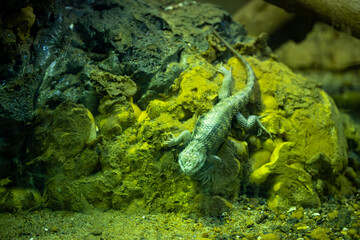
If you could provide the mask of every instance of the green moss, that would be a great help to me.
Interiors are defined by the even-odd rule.
[[[95,169],[98,164],[98,154],[88,147],[95,139],[97,134],[96,132],[97,128],[95,124],[94,119],[90,111],[83,106],[67,101],[58,106],[55,110],[46,109],[39,113],[37,119],[38,123],[33,135],[30,152],[37,156],[29,165],[44,164],[47,170],[45,174],[50,178],[60,172],[66,174],[71,178],[75,178],[80,175],[88,175]]]
[[[25,210],[39,207],[41,204],[41,196],[40,192],[34,189],[16,188],[10,188],[0,187],[0,211],[9,211],[11,212]]]
[[[107,79],[118,84],[131,84],[126,79],[101,73],[93,73],[103,95],[99,107],[99,114],[95,120],[99,128],[99,133],[103,140],[98,142],[100,157],[98,163],[95,151],[86,143],[93,125],[91,120],[69,131],[53,131],[59,140],[42,145],[44,152],[43,159],[55,159],[65,165],[60,167],[67,175],[57,175],[47,187],[48,203],[54,206],[69,206],[74,210],[86,209],[86,205],[101,208],[115,208],[127,212],[161,212],[210,213],[208,206],[219,201],[224,207],[210,214],[215,215],[227,209],[228,201],[237,198],[241,184],[249,182],[247,178],[253,183],[262,185],[269,193],[268,205],[274,209],[287,209],[292,206],[316,207],[320,205],[321,183],[325,181],[334,194],[344,191],[332,183],[334,179],[342,180],[341,173],[347,164],[346,143],[341,124],[337,122],[338,112],[331,99],[312,82],[291,72],[287,67],[270,59],[263,61],[248,57],[257,77],[256,89],[243,114],[267,115],[260,120],[268,130],[273,134],[274,138],[250,136],[248,142],[238,141],[245,135],[238,131],[232,131],[218,153],[223,160],[222,166],[216,168],[209,183],[202,185],[182,173],[176,160],[181,148],[168,149],[163,144],[170,132],[177,136],[184,130],[192,131],[198,117],[213,107],[217,100],[217,93],[223,77],[217,72],[217,68],[196,55],[187,59],[189,67],[177,78],[168,95],[152,100],[143,112],[132,102],[132,98],[118,95],[132,95],[123,91],[121,87],[109,87],[105,81]],[[246,76],[244,68],[235,57],[227,62],[227,68],[232,67],[235,82],[234,92],[240,90],[245,86]],[[88,118],[87,111],[77,111],[78,106],[73,106],[69,111]],[[331,176],[321,170],[331,166],[333,172]],[[68,118],[73,115],[63,114],[62,120],[72,123]],[[49,171],[55,171],[56,164],[49,164]],[[77,146],[71,149],[65,149],[76,142]],[[50,115],[54,122],[58,121],[55,115]],[[84,170],[74,172],[77,167]],[[87,129],[87,134],[80,129]],[[62,153],[55,154],[58,149]],[[80,152],[84,157],[79,157]]]
[[[105,96],[100,100],[99,111],[100,114],[96,117],[97,122],[99,122],[99,128],[102,134],[105,139],[113,139],[117,136],[121,135],[124,130],[131,126],[135,123],[136,119],[133,106],[130,103],[125,97],[120,97],[113,99],[108,96]]]

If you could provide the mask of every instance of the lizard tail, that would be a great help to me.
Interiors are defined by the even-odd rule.
[[[220,36],[218,32],[215,31],[215,29],[211,28],[216,37],[236,56],[246,69],[247,81],[245,88],[245,89],[234,95],[241,95],[240,99],[244,100],[247,102],[250,97],[251,93],[252,93],[255,82],[255,78],[256,78],[255,74],[251,66],[247,60],[241,55],[224,39]]]

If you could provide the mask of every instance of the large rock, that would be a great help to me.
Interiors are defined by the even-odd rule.
[[[241,185],[260,184],[262,189],[267,189],[269,196],[268,205],[275,210],[287,209],[292,206],[318,207],[324,195],[331,193],[336,195],[343,191],[342,187],[335,183],[343,180],[342,173],[347,165],[347,145],[336,107],[328,95],[313,82],[299,75],[294,74],[288,67],[271,59],[261,61],[253,57],[247,57],[257,76],[257,85],[254,95],[245,112],[260,115],[268,115],[261,120],[273,136],[271,140],[266,134],[257,140],[255,136],[249,137],[250,161],[244,160],[248,147],[240,147],[240,152],[225,144],[219,153],[224,159],[224,167],[219,167],[215,172],[211,182],[204,185],[195,183],[182,174],[175,160],[181,149],[162,152],[161,147],[167,132],[179,133],[186,129],[192,131],[198,115],[208,111],[216,102],[217,92],[221,82],[221,75],[217,73],[218,66],[214,66],[203,59],[198,57],[189,60],[190,67],[181,74],[172,87],[172,92],[168,97],[151,101],[145,112],[146,116],[125,131],[117,141],[107,145],[101,159],[102,164],[117,169],[123,169],[123,177],[130,182],[136,181],[136,186],[140,186],[140,191],[133,200],[138,203],[141,198],[147,209],[159,211],[201,211],[205,205],[204,211],[208,213],[206,205],[221,196],[231,199],[239,193]],[[234,76],[236,80],[235,91],[242,89],[245,83],[245,70],[236,58],[231,58],[225,67],[232,67]],[[230,133],[239,141],[245,136],[236,132]],[[131,205],[127,197],[124,203]],[[116,204],[121,206],[118,199]],[[227,165],[232,166],[228,170]]]
[[[61,57],[42,55],[37,60],[45,64],[40,89],[44,92],[36,99],[39,106],[47,106],[38,112],[28,147],[29,151],[26,168],[33,185],[44,190],[44,198],[48,207],[84,211],[94,207],[102,209],[113,208],[128,212],[170,212],[202,213],[216,216],[231,209],[231,201],[236,199],[241,193],[254,193],[260,189],[270,194],[268,204],[272,209],[286,209],[293,206],[318,207],[325,194],[351,193],[342,186],[352,186],[343,173],[347,166],[346,142],[342,127],[338,120],[338,112],[332,100],[313,82],[292,72],[289,68],[269,57],[269,52],[263,38],[248,38],[241,26],[233,22],[227,13],[209,4],[193,3],[179,7],[166,8],[156,3],[137,1],[99,1],[90,8],[80,9],[74,8],[64,23],[73,23],[75,28],[59,31],[69,36],[61,49]],[[256,137],[256,131],[247,133],[233,129],[217,154],[223,159],[222,166],[215,166],[212,176],[206,184],[202,184],[198,176],[191,178],[183,174],[176,159],[184,146],[170,149],[163,146],[171,131],[175,136],[184,130],[193,130],[198,117],[211,109],[218,100],[218,93],[223,77],[217,70],[223,64],[227,69],[231,68],[235,82],[233,93],[244,88],[246,81],[245,69],[236,58],[231,56],[213,34],[211,26],[215,28],[232,43],[238,42],[235,47],[246,57],[253,68],[257,77],[252,98],[242,113],[247,116],[251,114],[264,115],[261,121],[272,134],[272,139],[266,134]],[[74,12],[83,17],[76,20]]]

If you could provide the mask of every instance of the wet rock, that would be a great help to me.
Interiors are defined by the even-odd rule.
[[[0,120],[4,123],[9,121],[13,121],[14,123],[19,122],[18,125],[25,121],[32,121],[34,114],[35,107],[34,109],[33,97],[37,90],[38,81],[36,76],[31,74],[26,74],[18,78],[13,79],[10,83],[4,84],[0,90]]]
[[[36,68],[40,72],[35,79],[41,92],[29,94],[28,106],[19,100],[26,108],[24,112],[32,114],[38,106],[47,106],[38,112],[31,141],[26,171],[35,176],[35,185],[45,188],[46,206],[56,209],[63,208],[79,211],[95,208],[106,209],[112,207],[125,211],[204,213],[217,217],[231,209],[230,201],[238,196],[243,184],[258,184],[269,195],[268,204],[273,209],[288,209],[292,206],[318,207],[323,196],[330,193],[336,195],[346,191],[338,186],[347,182],[343,172],[347,166],[347,146],[341,123],[337,120],[339,114],[332,100],[314,82],[295,74],[287,67],[271,58],[263,38],[256,39],[246,36],[243,27],[233,22],[228,13],[209,4],[197,3],[174,9],[167,8],[154,1],[100,1],[83,8],[74,7],[62,14],[54,15],[64,17],[58,28],[49,31],[56,40],[46,44],[45,32],[39,34],[41,39],[33,50]],[[272,134],[273,140],[266,134],[255,136],[253,132],[231,130],[228,138],[219,150],[219,156],[224,159],[221,166],[215,165],[211,181],[204,185],[199,182],[196,176],[192,178],[183,174],[176,159],[184,146],[170,149],[163,145],[171,133],[178,135],[184,130],[193,131],[197,119],[212,108],[218,102],[218,91],[224,77],[217,72],[221,64],[232,71],[235,82],[233,93],[244,88],[246,81],[246,71],[236,57],[230,58],[226,50],[214,36],[210,27],[214,27],[232,43],[239,42],[234,46],[239,52],[253,55],[246,56],[257,77],[253,95],[243,111],[245,116],[253,114],[265,117],[260,120]],[[22,86],[20,81],[8,82],[2,90],[15,91]],[[21,115],[12,110],[4,114],[12,119]],[[5,96],[8,100],[14,95]]]
[[[212,196],[214,197],[210,197],[207,201],[204,202],[204,208],[205,214],[211,216],[215,217],[219,217],[224,213],[230,211],[232,208],[233,207],[231,203],[224,198],[223,198],[219,196]]]
[[[26,6],[22,8],[17,12],[12,14],[3,20],[3,24],[4,24],[6,28],[10,28],[14,30],[14,31],[20,39],[22,41],[23,41],[30,37],[30,30],[33,25],[35,21],[35,15],[33,12],[33,8],[30,6]]]
[[[100,95],[109,95],[110,98],[114,98],[118,96],[124,96],[128,97],[133,96],[136,92],[137,88],[135,83],[132,81],[130,77],[126,76],[117,76],[110,73],[104,72],[92,71],[90,74],[91,80],[95,82],[94,86],[99,94]]]
[[[104,97],[100,100],[100,104],[98,109],[99,113],[97,120],[99,123],[99,128],[102,135],[105,139],[114,138],[122,134],[126,129],[134,124],[136,120],[134,106],[129,103],[124,96],[118,97],[114,99],[109,97]],[[127,90],[127,91],[131,91],[131,88]],[[133,88],[134,91],[137,88]]]
[[[75,48],[70,48],[64,50],[60,56],[53,60],[49,66],[46,69],[39,88],[39,92],[35,107],[40,108],[44,106],[50,106],[54,108],[63,102],[67,100],[85,105],[89,109],[94,112],[98,102],[94,88],[89,78],[84,75],[89,68],[84,67],[88,64],[89,59],[82,50]]]
[[[271,67],[273,73],[281,71],[284,74],[290,74],[286,77],[282,77],[278,83],[276,78],[268,82],[267,80],[267,73],[258,73],[260,89],[265,93],[262,98],[265,106],[270,102],[269,106],[273,106],[273,109],[269,109],[274,115],[264,118],[263,122],[269,124],[268,130],[278,135],[283,143],[279,143],[273,152],[270,158],[270,162],[263,165],[251,174],[250,180],[258,183],[263,182],[267,179],[272,182],[271,197],[268,204],[274,208],[282,208],[286,209],[292,205],[314,206],[318,206],[320,203],[319,197],[312,185],[312,177],[303,166],[304,163],[311,164],[311,160],[320,153],[327,156],[324,164],[331,166],[333,174],[329,183],[334,180],[340,174],[347,164],[347,155],[346,151],[347,145],[342,126],[338,119],[338,111],[332,100],[328,95],[318,88],[314,82],[293,74],[284,68],[280,63]],[[323,173],[321,179],[328,179],[328,173]],[[273,104],[274,100],[269,93],[273,93],[277,104]],[[319,164],[319,170],[324,167]],[[332,191],[339,191],[338,187]],[[275,192],[284,192],[279,195]]]
[[[337,121],[337,110],[328,96],[308,80],[294,74],[285,66],[272,60],[261,61],[248,57],[258,78],[259,87],[253,95],[262,97],[252,99],[247,108],[249,112],[253,112],[253,105],[257,102],[262,110],[258,115],[269,114],[261,121],[274,136],[274,140],[266,140],[269,136],[262,136],[257,140],[252,140],[247,144],[237,140],[245,135],[232,132],[236,140],[228,139],[218,153],[224,160],[224,167],[215,167],[212,184],[205,186],[182,174],[176,160],[181,148],[163,150],[163,143],[166,139],[166,132],[172,132],[176,135],[185,129],[192,130],[196,121],[196,112],[207,112],[216,102],[217,92],[221,83],[221,75],[216,73],[216,67],[198,58],[191,60],[192,67],[182,73],[176,81],[172,89],[173,93],[167,97],[151,101],[146,110],[147,117],[140,122],[133,121],[120,133],[105,144],[100,159],[102,169],[121,170],[122,182],[131,183],[115,189],[116,194],[111,197],[116,207],[125,211],[129,206],[133,211],[135,206],[140,207],[139,211],[161,211],[206,212],[208,201],[215,195],[227,202],[238,195],[240,186],[249,174],[251,183],[261,184],[269,193],[268,205],[274,209],[287,209],[291,206],[318,207],[322,196],[328,192],[338,193],[340,189],[331,183],[339,177],[346,164],[346,143],[341,131],[341,126]],[[245,70],[234,57],[227,62],[228,67],[232,67],[235,80],[235,91],[243,89],[245,81]],[[116,116],[118,110],[110,102],[104,105],[104,116]],[[132,105],[124,99],[120,106],[126,107],[120,112],[132,114]],[[330,187],[325,190],[314,186],[313,179],[324,182]],[[246,145],[248,145],[253,164],[245,168],[248,154]],[[243,173],[241,169],[251,169],[252,172]],[[331,167],[333,174],[329,175],[326,169]],[[223,208],[216,213],[210,213],[217,215]],[[191,79],[199,80],[193,83]]]
[[[42,202],[41,195],[39,191],[35,189],[15,188],[10,188],[0,187],[0,211],[6,211],[13,212],[25,210],[40,207],[40,206]]]
[[[63,209],[75,211],[87,212],[92,210],[95,208],[104,210],[110,208],[112,205],[111,201],[112,197],[109,193],[109,189],[113,189],[121,184],[122,177],[121,172],[113,170],[111,171],[104,171],[88,176],[81,177],[74,179],[64,176],[61,172],[52,177],[46,187],[46,195],[47,197],[43,205],[53,209]]]
[[[211,194],[215,194],[225,196],[229,199],[236,198],[239,193],[240,185],[240,181],[242,177],[241,173],[243,170],[243,166],[242,166],[248,157],[248,151],[246,142],[241,142],[229,137],[224,143],[219,152],[219,156],[222,160],[222,163],[218,165],[212,173],[211,180],[208,184],[204,184],[203,188],[210,192]]]
[[[71,179],[89,175],[95,171],[99,163],[98,154],[91,145],[97,136],[95,121],[90,111],[83,106],[66,101],[58,106],[55,110],[46,109],[38,115],[37,122],[31,141],[31,145],[29,147],[32,159],[28,164],[28,168],[41,175],[45,174],[46,178],[51,178],[60,172]],[[38,181],[41,179],[34,178]]]

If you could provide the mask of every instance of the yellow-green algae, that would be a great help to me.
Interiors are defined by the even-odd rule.
[[[90,77],[93,82],[97,92],[108,95],[112,98],[121,95],[123,95],[127,97],[134,95],[136,92],[136,85],[129,76],[118,76],[110,73],[97,70],[94,70],[90,72]]]
[[[8,188],[0,186],[0,208],[4,211],[18,211],[35,208],[39,207],[41,204],[41,194],[35,189],[22,188],[18,187],[14,188]]]
[[[262,94],[263,104],[269,116],[262,121],[270,132],[274,133],[276,137],[275,141],[283,141],[283,143],[278,143],[271,155],[269,162],[254,170],[250,176],[250,181],[259,184],[266,181],[270,183],[268,205],[274,209],[285,209],[293,205],[301,205],[309,207],[314,207],[320,205],[320,198],[325,193],[337,194],[340,188],[325,187],[321,182],[326,182],[331,186],[347,165],[346,141],[341,124],[338,120],[339,113],[331,98],[311,81],[293,73],[285,65],[269,60],[265,61],[260,64],[259,60],[254,59],[253,65],[257,76],[260,90]],[[313,171],[306,171],[319,160],[323,161],[316,166],[316,171],[321,172],[319,177]],[[322,169],[328,169],[329,172],[323,172]]]
[[[35,130],[33,152],[39,154],[30,164],[38,164],[45,163],[47,181],[43,199],[48,207],[63,208],[81,211],[94,207],[103,209],[113,208],[128,212],[163,212],[167,211],[216,215],[231,208],[231,201],[236,199],[243,184],[262,184],[268,191],[268,205],[274,209],[287,209],[292,206],[318,207],[323,194],[340,194],[342,187],[335,183],[345,183],[351,190],[351,185],[343,175],[347,162],[346,143],[341,124],[337,120],[338,112],[332,100],[314,82],[293,73],[288,67],[271,59],[262,61],[252,57],[247,57],[257,77],[254,93],[244,113],[249,114],[266,115],[261,121],[273,135],[273,140],[264,134],[260,139],[252,135],[247,142],[241,141],[244,135],[240,130],[232,130],[229,137],[219,151],[219,156],[223,158],[224,166],[217,167],[211,182],[203,185],[183,174],[178,166],[177,157],[181,149],[170,149],[163,145],[170,131],[176,135],[185,130],[192,131],[198,117],[213,107],[217,100],[217,93],[223,77],[217,70],[219,66],[214,66],[199,55],[190,55],[187,59],[188,68],[175,81],[168,96],[163,96],[150,102],[143,112],[133,103],[132,96],[135,92],[124,94],[125,90],[107,89],[108,85],[101,84],[99,114],[93,119],[86,108],[81,105],[65,103],[39,117],[40,124]],[[225,66],[232,69],[234,78],[236,82],[234,92],[245,87],[246,75],[243,67],[235,57],[229,59]],[[93,72],[92,77],[100,79],[104,83],[108,77],[115,82],[124,80],[131,84],[131,78]],[[99,132],[95,133],[97,125]]]
[[[336,194],[339,188],[335,187],[326,189],[319,182],[323,181],[332,182],[339,178],[347,163],[346,144],[341,125],[337,121],[338,112],[331,99],[311,81],[293,73],[286,66],[271,59],[262,61],[249,57],[248,60],[253,67],[258,79],[254,97],[249,105],[258,104],[262,110],[258,115],[268,115],[261,120],[276,138],[258,143],[251,154],[253,171],[250,176],[250,181],[255,184],[266,183],[269,188],[269,206],[275,209],[285,209],[293,205],[311,207],[317,207],[324,192]],[[170,96],[150,102],[142,119],[124,131],[117,141],[105,146],[101,159],[103,165],[110,165],[117,169],[122,169],[123,176],[127,183],[126,188],[121,187],[115,191],[117,205],[127,209],[127,205],[142,203],[150,211],[182,211],[186,212],[197,211],[199,206],[209,205],[214,198],[204,194],[204,188],[209,187],[199,185],[181,172],[176,162],[178,150],[163,148],[162,144],[166,137],[166,132],[173,132],[175,135],[186,129],[192,131],[197,117],[210,109],[216,101],[217,93],[222,76],[216,72],[216,67],[197,56],[189,59],[189,66],[174,83]],[[236,58],[230,58],[227,67],[232,67],[236,82],[235,91],[243,88],[245,83],[245,71]],[[324,172],[324,176],[311,176],[319,154],[326,156],[321,159],[323,165],[327,165],[332,174]],[[216,187],[227,177],[227,172],[223,171],[222,176],[217,173],[216,180],[210,190],[214,195],[230,197],[229,192],[221,191]],[[231,190],[234,194],[240,183],[231,182],[237,187]],[[317,164],[318,169],[324,167]],[[335,178],[329,180],[328,175]],[[311,169],[310,174],[306,169]],[[315,178],[316,182],[311,181]]]

